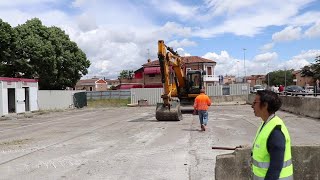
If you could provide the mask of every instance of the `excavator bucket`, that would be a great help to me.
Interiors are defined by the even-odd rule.
[[[157,103],[156,114],[156,119],[159,121],[178,121],[182,120],[182,115],[180,107],[180,103],[175,101],[172,101],[170,105],[170,110],[169,107],[165,107],[164,108],[163,103]]]

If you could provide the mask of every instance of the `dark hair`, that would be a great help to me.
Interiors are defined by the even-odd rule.
[[[270,114],[272,114],[279,110],[282,104],[282,102],[278,95],[274,92],[269,90],[260,90],[262,91],[257,91],[257,95],[261,96],[260,97],[260,106],[266,106],[264,105],[268,104],[268,108],[267,109]]]

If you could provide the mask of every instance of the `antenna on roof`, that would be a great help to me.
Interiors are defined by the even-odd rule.
[[[151,62],[150,57],[150,51],[148,47],[147,52],[148,58],[147,62]]]

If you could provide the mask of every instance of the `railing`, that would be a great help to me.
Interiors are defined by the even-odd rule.
[[[206,81],[214,81],[219,82],[219,77],[214,75],[205,75],[203,77],[205,82]]]

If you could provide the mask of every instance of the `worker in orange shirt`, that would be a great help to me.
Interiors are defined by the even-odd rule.
[[[211,104],[211,101],[209,97],[205,94],[205,90],[201,88],[200,93],[195,99],[194,104],[194,112],[198,111],[199,118],[200,120],[201,130],[204,131],[206,130],[206,128],[208,120],[208,106],[212,105]]]

